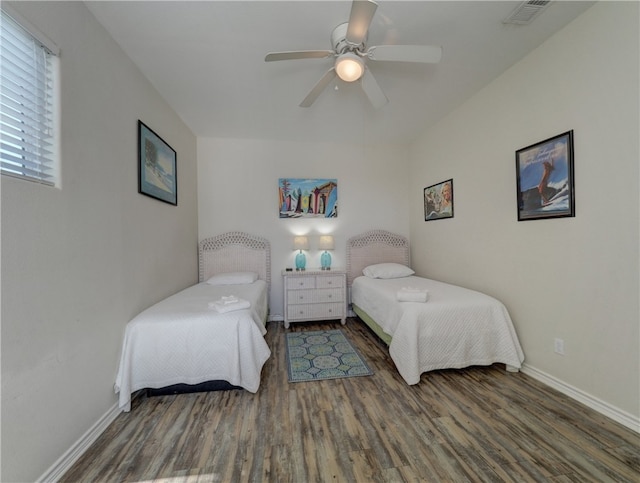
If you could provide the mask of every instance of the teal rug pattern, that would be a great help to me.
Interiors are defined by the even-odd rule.
[[[286,334],[286,351],[289,382],[297,382],[373,375],[373,373],[364,360],[339,328],[334,330],[297,332],[290,332]]]

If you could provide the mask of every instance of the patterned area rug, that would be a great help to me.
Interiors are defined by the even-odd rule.
[[[334,330],[298,332],[291,332],[286,334],[286,351],[289,382],[296,382],[372,375],[373,373],[360,355],[347,339],[340,329]]]

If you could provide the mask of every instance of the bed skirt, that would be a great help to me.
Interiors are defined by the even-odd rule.
[[[221,380],[217,380],[215,381],[208,381],[198,384],[191,385],[187,384],[177,384],[160,388],[149,388],[145,389],[147,397],[160,396],[204,392],[243,389],[242,387],[233,385],[227,381]]]
[[[363,310],[356,305],[357,304],[352,304],[352,309],[365,324],[370,327],[373,332],[388,346],[390,345],[392,338],[389,334],[385,333],[381,327]]]

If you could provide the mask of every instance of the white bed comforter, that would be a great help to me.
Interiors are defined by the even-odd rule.
[[[251,284],[215,286],[204,283],[199,283],[161,301],[145,310],[129,322],[126,327],[120,363],[114,389],[119,395],[119,407],[125,411],[131,410],[131,393],[144,388],[159,388],[175,384],[197,384],[212,380],[223,380],[255,393],[259,387],[262,367],[271,354],[270,350],[264,338],[267,309],[267,285],[262,279]],[[209,307],[209,303],[231,295],[250,301],[250,308],[220,314],[214,309]]]
[[[511,370],[519,369],[525,358],[508,312],[501,302],[485,294],[457,286],[415,276],[393,279],[373,279],[361,276],[355,279],[352,286],[352,302],[363,310],[381,326],[384,332],[392,336],[389,351],[400,374],[409,385],[417,384],[423,372],[439,369],[468,367],[474,365],[488,365],[499,362],[510,366]],[[404,287],[426,289],[429,293],[427,302],[397,302],[397,292]]]

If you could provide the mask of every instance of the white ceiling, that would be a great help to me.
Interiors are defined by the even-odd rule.
[[[407,44],[442,45],[444,54],[440,64],[370,63],[369,68],[390,101],[376,112],[358,85],[335,80],[309,109],[297,106],[334,61],[330,58],[298,60],[264,63],[265,54],[275,51],[331,49],[330,34],[334,27],[348,20],[351,1],[326,1],[140,1],[88,1],[87,6],[196,136],[312,141],[405,142],[412,140],[429,125],[436,122],[591,6],[595,2],[555,1],[527,26],[506,25],[501,22],[521,1],[401,1],[381,0],[370,28],[368,45]]]

